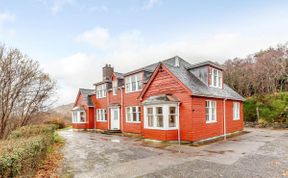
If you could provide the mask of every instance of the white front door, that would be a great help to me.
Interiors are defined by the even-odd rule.
[[[112,108],[110,109],[111,115],[111,128],[109,129],[114,130],[120,130],[120,121],[119,108]]]

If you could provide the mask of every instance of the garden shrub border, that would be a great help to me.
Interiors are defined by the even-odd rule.
[[[57,126],[53,125],[33,125],[29,126],[25,126],[15,130],[10,134],[6,140],[0,141],[0,178],[15,177],[20,175],[26,177],[33,177],[37,168],[45,157],[49,149],[54,142],[54,136]]]

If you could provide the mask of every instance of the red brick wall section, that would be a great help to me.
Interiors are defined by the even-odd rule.
[[[243,102],[238,102],[241,104],[240,105],[240,120],[233,120],[233,102],[237,102],[239,101],[226,100],[226,121],[227,133],[235,132],[236,131],[243,130],[244,126],[243,115]]]
[[[198,97],[194,96],[192,99],[193,110],[192,114],[193,122],[193,132],[191,136],[193,136],[188,140],[195,141],[205,139],[212,137],[218,136],[224,134],[224,117],[223,113],[224,100],[222,99],[208,98]],[[229,133],[241,130],[243,130],[243,110],[242,112],[243,105],[241,101],[240,103],[240,120],[236,120],[238,121],[233,120],[233,101],[229,100],[226,100],[226,132]],[[215,100],[217,104],[216,103],[216,108],[217,122],[215,123],[206,123],[205,112],[205,101],[207,100]]]
[[[108,107],[107,103],[107,99],[106,97],[104,98],[97,98],[96,100],[96,95],[92,95],[91,97],[93,104],[94,102],[94,107],[97,109],[106,109],[106,115],[108,118],[108,112],[107,105]],[[108,121],[104,122],[100,122],[96,120],[96,129],[107,130],[108,128]]]
[[[124,92],[123,101],[124,106],[123,109],[123,114],[124,124],[123,131],[126,132],[137,133],[141,133],[141,123],[130,123],[126,122],[126,107],[131,106],[140,106],[140,102],[141,101],[137,100],[138,95],[139,97],[140,92],[137,92],[125,93],[125,91],[122,92]],[[141,115],[143,114],[141,111]]]
[[[180,114],[180,124],[181,140],[187,140],[191,138],[192,130],[192,119],[191,115],[192,107],[192,99],[190,95],[184,87],[178,83],[177,79],[174,78],[167,70],[168,69],[163,68],[163,71],[159,71],[150,85],[143,97],[143,101],[149,97],[152,96],[164,94],[172,94],[178,98],[181,102],[179,110]],[[161,130],[143,129],[143,136],[146,138],[165,140],[177,140],[178,136],[177,130],[168,130],[170,131]],[[142,113],[142,121],[144,116]]]

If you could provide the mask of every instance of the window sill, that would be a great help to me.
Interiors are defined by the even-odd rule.
[[[179,129],[175,127],[173,128],[163,128],[149,127],[144,127],[144,129],[158,130],[166,131],[171,130],[177,130]]]
[[[88,122],[72,122],[72,124],[86,124]]]
[[[233,118],[233,121],[239,121],[241,119],[239,118]]]
[[[206,121],[206,124],[210,124],[217,123],[217,121]]]
[[[101,99],[106,98],[106,96],[104,97],[96,97],[96,99]]]
[[[140,90],[132,91],[127,92],[126,90],[125,94],[129,94],[139,92],[143,89]]]

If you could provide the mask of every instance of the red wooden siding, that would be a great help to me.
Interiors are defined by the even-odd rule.
[[[190,95],[185,88],[181,85],[177,79],[168,72],[166,68],[163,68],[163,70],[158,72],[148,88],[146,92],[143,96],[143,101],[149,97],[152,96],[164,94],[172,94],[176,97],[181,101],[179,110],[180,116],[179,114],[180,124],[181,140],[188,140],[189,136],[192,131],[192,116],[191,118],[192,105],[191,103],[192,99]],[[142,135],[146,138],[165,140],[177,140],[178,135],[177,134],[178,130],[169,130],[167,131],[165,130],[143,129]],[[144,119],[143,116],[144,116],[142,113],[142,120]]]

